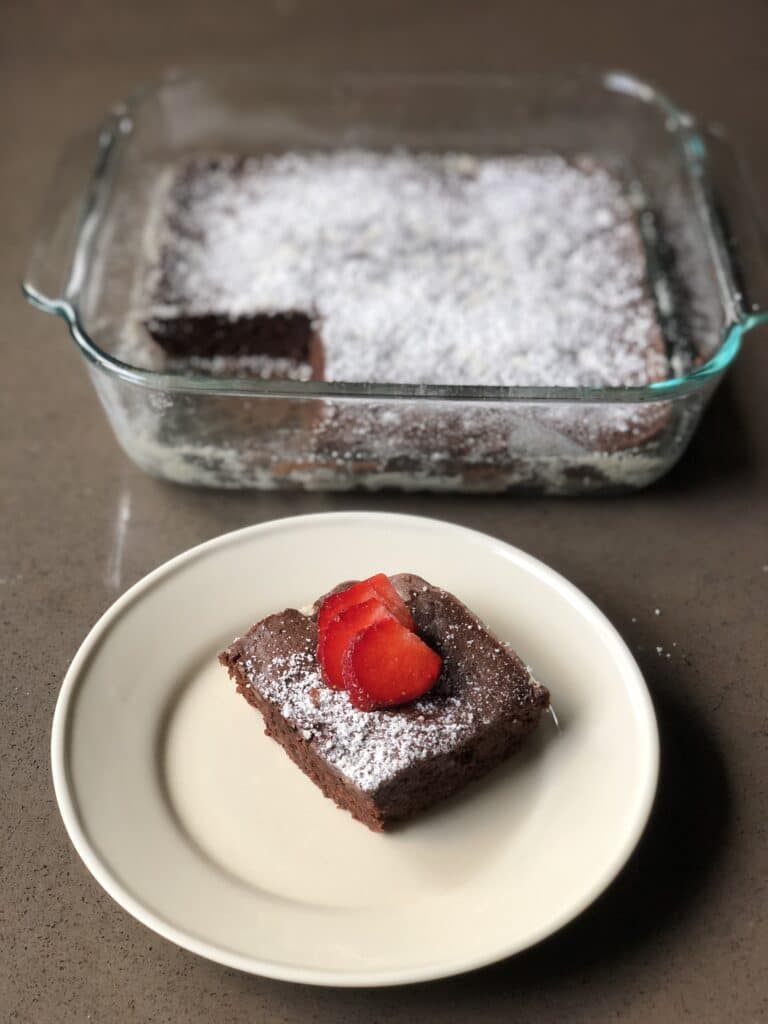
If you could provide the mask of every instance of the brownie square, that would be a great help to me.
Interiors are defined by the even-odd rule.
[[[391,580],[413,614],[418,634],[444,658],[441,674],[433,690],[409,705],[374,711],[360,711],[352,705],[347,694],[325,686],[317,659],[317,605],[311,615],[290,609],[260,621],[219,656],[239,691],[263,716],[266,730],[327,797],[377,832],[396,822],[407,819],[483,775],[508,757],[536,727],[550,695],[512,650],[494,636],[473,613],[454,596],[414,575],[400,574]]]

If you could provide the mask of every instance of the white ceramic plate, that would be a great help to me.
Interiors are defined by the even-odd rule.
[[[246,971],[283,979],[327,985],[385,985],[444,977],[506,957],[551,934],[586,908],[611,882],[637,843],[650,811],[657,779],[658,739],[652,705],[638,667],[616,630],[584,595],[543,563],[492,537],[432,519],[373,513],[342,513],[282,519],[219,537],[176,557],[135,585],[108,610],[85,640],[64,680],[53,724],[52,759],[57,800],[70,837],[89,870],[114,899],[152,930],[197,954]],[[235,692],[215,654],[256,619],[286,606],[303,606],[341,580],[382,572],[413,571],[455,593],[513,645],[551,690],[562,731],[547,716],[526,749],[488,777],[392,835],[374,834],[326,800],[262,731],[260,717]]]

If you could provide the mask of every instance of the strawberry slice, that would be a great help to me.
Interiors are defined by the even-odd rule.
[[[384,604],[391,614],[409,630],[415,631],[415,623],[406,605],[386,575],[381,573],[353,585],[343,591],[331,595],[323,601],[318,614],[318,630],[321,637],[332,620],[342,612],[355,605],[375,598]]]
[[[440,674],[442,658],[417,636],[390,616],[373,623],[353,639],[342,660],[343,680],[353,705],[362,710],[369,710],[406,703],[423,695],[433,686]]]
[[[344,689],[342,662],[345,653],[357,635],[375,623],[385,619],[397,623],[383,603],[375,597],[344,610],[328,623],[324,631],[320,633],[317,654],[327,684],[334,689]]]

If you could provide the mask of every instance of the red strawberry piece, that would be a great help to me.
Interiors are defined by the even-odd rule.
[[[343,681],[353,704],[364,711],[405,703],[420,697],[432,687],[438,678],[442,664],[442,658],[417,636],[390,616],[375,622],[353,639],[343,658]]]
[[[344,610],[328,623],[324,632],[320,634],[317,653],[326,683],[334,689],[344,689],[342,662],[345,652],[357,635],[380,620],[389,619],[395,622],[385,605],[375,597]]]
[[[380,599],[385,605],[393,616],[408,630],[415,632],[416,624],[407,606],[389,579],[385,574],[378,574],[370,579]]]
[[[355,605],[376,598],[384,604],[392,615],[408,629],[415,630],[415,624],[407,607],[386,575],[382,573],[355,584],[342,591],[331,595],[323,601],[318,614],[318,630],[321,637],[329,623],[342,612]]]

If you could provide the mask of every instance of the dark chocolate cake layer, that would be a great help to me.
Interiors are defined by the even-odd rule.
[[[457,598],[413,575],[393,576],[393,582],[413,613],[419,634],[443,656],[443,667],[437,684],[425,697],[403,707],[367,712],[354,709],[346,693],[330,689],[323,683],[316,655],[317,637],[316,616],[290,609],[259,622],[219,656],[243,696],[263,714],[267,733],[280,742],[294,762],[338,805],[375,830],[411,816],[489,771],[514,751],[537,724],[550,699],[547,689],[534,680],[525,665],[478,620]]]
[[[147,321],[147,328],[152,336],[165,350],[169,356],[177,360],[189,357],[200,359],[264,357],[260,368],[265,376],[272,367],[277,370],[306,367],[306,372],[295,376],[322,380],[322,347],[309,318],[301,313],[261,314],[232,318],[219,314],[156,316]]]

